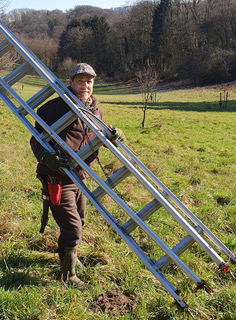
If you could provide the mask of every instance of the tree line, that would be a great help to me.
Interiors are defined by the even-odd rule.
[[[1,14],[1,18],[42,61],[53,71],[59,75],[67,77],[72,65],[77,62],[84,61],[94,66],[99,76],[107,79],[127,81],[138,77],[141,71],[151,67],[160,80],[167,81],[178,79],[189,79],[196,85],[209,84],[235,80],[236,74],[236,0],[160,0],[158,1],[141,1],[131,6],[113,9],[103,9],[90,6],[78,6],[65,12],[58,10],[49,11],[45,10],[31,10],[23,9]]]

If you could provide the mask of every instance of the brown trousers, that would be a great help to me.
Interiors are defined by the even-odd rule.
[[[64,247],[74,247],[81,243],[82,239],[82,227],[85,223],[86,207],[86,202],[87,200],[85,196],[78,187],[77,185],[71,182],[62,182],[62,192],[61,201],[60,205],[55,205],[49,204],[54,218],[60,229],[60,235],[58,241],[58,250],[59,254],[64,252]],[[82,181],[86,184],[86,178]]]

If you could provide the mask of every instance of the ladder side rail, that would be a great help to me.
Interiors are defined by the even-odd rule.
[[[93,117],[93,122],[96,122],[96,117],[97,119],[97,124],[99,124],[101,129],[105,130],[106,134],[110,134],[111,130],[102,120],[100,120],[89,111],[77,97],[57,78],[27,47],[22,43],[20,39],[18,39],[0,20],[0,27],[2,30],[2,32],[15,47],[18,51],[35,69],[50,85],[66,103],[70,106],[72,110],[80,116],[82,108],[84,110]],[[93,130],[94,125],[86,124]],[[81,108],[79,114],[76,112]]]
[[[42,141],[39,136],[38,132],[32,124],[27,118],[21,116],[17,111],[16,107],[5,93],[0,93],[0,96],[2,99],[9,107],[14,114],[25,126],[37,140],[37,141],[41,143],[42,146],[52,152],[55,150],[48,144]]]
[[[68,96],[72,96],[73,100],[75,100],[76,104],[80,105],[81,108],[86,110],[87,109],[76,96],[74,96],[72,92],[49,70],[38,58],[31,50],[27,48],[23,42],[0,20],[0,29],[3,34],[8,40],[16,49],[34,68],[50,85],[59,95],[66,102],[71,106],[71,102],[74,110],[75,104],[70,100],[69,100]]]
[[[223,266],[225,263],[224,261],[209,245],[196,231],[193,227],[173,206],[144,176],[136,169],[132,163],[128,161],[120,151],[107,139],[104,143],[116,156],[132,173],[146,188],[166,209],[179,223],[199,244],[212,258],[219,266]],[[116,142],[118,146],[122,145],[118,139]]]
[[[42,120],[35,111],[31,109],[28,105],[4,80],[0,76],[0,81],[1,85],[5,88],[5,90],[9,92],[29,114],[33,117],[35,121],[39,123],[43,129],[47,132],[56,143],[60,145],[63,149],[68,150],[68,145],[59,137],[57,133],[55,133],[53,129]],[[10,99],[7,99],[8,103],[11,103],[13,107],[18,110],[12,102],[10,102]],[[89,122],[90,126],[92,126],[92,122]],[[96,127],[96,131],[100,133],[100,132]],[[40,140],[37,136],[37,138],[40,143]],[[18,118],[20,118],[19,116],[18,114]],[[39,132],[38,135],[40,135]],[[79,158],[78,156],[77,159]]]
[[[149,169],[145,167],[139,159],[127,148],[120,141],[116,141],[117,145],[137,164],[140,168],[153,182],[157,184],[160,189],[164,191],[183,212],[187,215],[189,219],[203,230],[205,235],[207,235],[210,240],[223,252],[234,262],[236,263],[236,258],[234,254],[212,233],[191,211],[186,207],[185,206],[174,194],[162,183],[160,181]]]
[[[65,85],[46,67],[30,49],[25,46],[25,44],[10,30],[0,19],[0,30],[2,33],[21,55],[25,60],[29,62],[32,66],[48,83],[54,90],[56,92],[63,98],[65,97],[64,92],[65,92],[69,95],[73,95]],[[86,108],[85,107],[74,95],[73,97],[75,98],[82,108]],[[62,88],[58,88],[59,85]]]
[[[58,92],[63,100],[64,100],[71,109],[97,136],[104,139],[104,134],[107,136],[111,135],[112,130],[105,122],[100,119],[85,107],[79,99],[70,91],[66,88],[64,88],[68,91],[61,95],[61,92]],[[99,136],[99,132],[102,130],[105,133],[101,136]]]
[[[71,173],[67,170],[65,170],[70,177],[80,188],[85,194],[87,197],[95,206],[99,211],[99,212],[103,213],[106,218],[111,225],[114,227],[128,244],[126,236],[125,238],[123,231],[122,233],[120,232],[121,228],[119,224],[115,222],[113,217],[106,211],[105,210],[101,204],[87,191],[85,185],[83,188],[82,182],[76,175],[75,173]],[[159,273],[154,270],[152,270],[153,273],[178,302],[183,306],[186,306],[178,296],[170,283],[166,284],[166,281],[163,280],[163,275],[161,278]],[[34,128],[32,124],[30,122],[30,126],[26,125],[26,126],[31,132],[45,148],[50,147],[46,144],[39,138],[38,131]],[[5,97],[9,99],[4,102],[11,104],[13,106],[12,110],[19,119],[25,124],[23,117],[20,116],[16,111],[16,110],[15,106],[7,96]],[[140,256],[140,252],[136,249],[134,248],[135,252]],[[53,151],[53,148],[51,147],[51,151]],[[198,277],[197,280],[201,281]]]
[[[117,195],[101,178],[97,176],[89,166],[80,158],[77,155],[56,133],[52,131],[51,127],[46,124],[25,102],[18,94],[14,92],[8,84],[4,82],[2,78],[0,78],[0,81],[6,90],[10,91],[15,98],[35,119],[49,134],[53,136],[53,138],[58,145],[68,152],[69,155],[76,160],[83,170],[85,170],[111,197],[117,203],[122,207],[125,212],[129,214],[131,218],[135,220],[138,225],[152,238],[154,242],[158,244],[166,254],[168,254],[182,270],[192,278],[194,282],[198,283],[201,282],[201,279],[195,275],[193,271],[186,265],[183,262],[178,256],[174,254],[168,246],[140,219],[123,200],[120,199]],[[115,149],[114,145],[105,137],[103,133],[96,129],[98,133],[98,137],[100,135],[105,144]],[[69,175],[69,170],[65,169],[63,170]],[[40,143],[40,140],[38,136],[37,138]]]
[[[37,122],[41,125],[43,129],[49,133],[52,136],[56,143],[58,143],[62,148],[66,150],[69,148],[67,144],[52,130],[50,126],[45,123],[38,115],[35,111],[30,108],[27,104],[10,86],[0,77],[0,81],[1,85],[5,88],[5,90],[9,92],[19,103],[35,120]],[[11,105],[11,108],[14,113],[20,120],[26,124],[27,123],[26,127],[32,132],[35,137],[44,147],[48,148],[50,145],[45,143],[42,139],[41,140],[40,134],[34,127],[26,118],[21,116],[16,110],[18,110],[16,107],[8,97],[3,93],[2,94],[1,94],[4,99],[4,103],[5,102],[9,105]],[[56,151],[52,148],[49,148],[53,151]]]
[[[198,235],[195,231],[183,218],[176,209],[172,207],[160,193],[142,176],[140,174],[137,170],[123,155],[104,135],[101,131],[94,127],[93,123],[87,119],[86,115],[82,113],[81,109],[76,109],[76,113],[81,116],[82,120],[91,127],[94,128],[93,130],[95,133],[104,143],[123,163],[138,179],[158,200],[176,219],[195,239],[198,243],[200,242],[202,247],[206,250],[219,265],[223,265],[224,261],[210,249],[208,244],[202,239],[199,239]],[[39,116],[30,108],[28,106],[20,96],[16,93],[12,89],[8,84],[3,81],[1,81],[2,84],[15,98],[35,119],[39,123],[40,123],[44,130],[46,130],[61,147],[66,150],[68,146],[66,144],[45,122],[41,120]],[[67,97],[69,101],[73,108],[77,106]],[[77,156],[77,160],[81,161],[81,159]],[[75,156],[77,155],[73,152]]]
[[[47,73],[47,77],[52,76],[51,80],[52,79],[56,77],[47,68],[30,49],[25,46],[25,44],[10,30],[0,19],[0,30],[4,36],[26,60],[41,74],[46,75]]]
[[[195,283],[201,283],[202,281],[180,258],[175,254],[172,251],[147,225],[143,222],[141,218],[137,216],[129,206],[119,197],[117,195],[99,176],[97,176],[95,172],[84,162],[71,150],[69,153],[74,158],[78,160],[78,164],[98,183],[115,202],[120,205],[120,206],[140,227],[162,250],[185,272]],[[65,171],[70,177],[70,174],[66,168]]]
[[[164,276],[159,270],[155,270],[154,264],[150,258],[146,256],[146,255],[133,239],[126,233],[117,221],[107,210],[97,199],[95,199],[93,195],[88,188],[78,176],[73,172],[69,172],[66,168],[67,173],[70,178],[81,190],[85,194],[88,199],[98,210],[115,230],[123,239],[144,263],[152,272],[161,283],[174,298],[182,307],[186,307],[186,305],[180,298],[177,294],[177,291],[171,282],[166,278]]]
[[[157,199],[172,215],[183,227],[201,246],[212,258],[218,265],[223,266],[225,263],[223,259],[211,248],[207,242],[203,239],[199,235],[195,230],[186,220],[160,193],[157,189],[155,189],[153,185],[143,177],[140,173],[124,156],[104,135],[102,132],[101,133],[96,127],[93,131],[104,143],[116,156],[134,175]],[[86,119],[86,114],[85,116],[78,108],[77,112],[82,114],[81,116],[83,121],[93,128],[93,123]],[[120,141],[116,141],[117,144],[120,145]]]
[[[109,127],[110,126],[105,123],[105,122],[100,119],[90,111],[86,108],[87,109],[83,108],[82,111],[84,113],[85,113],[89,120],[93,122],[96,126],[103,130],[105,129],[105,133],[107,129],[110,135],[113,130],[113,129]]]

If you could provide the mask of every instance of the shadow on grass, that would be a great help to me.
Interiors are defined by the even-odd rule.
[[[94,95],[115,95],[132,94],[136,94],[140,93],[140,89],[132,86],[121,84],[117,84],[96,80],[94,87]],[[32,74],[31,73],[28,77],[24,78],[24,80],[18,83],[18,87],[22,90],[27,90],[28,86],[35,87],[37,87],[39,91],[41,86],[42,88],[47,85],[46,81],[38,76],[36,76]],[[66,87],[69,86],[69,79],[60,79],[60,80]]]
[[[37,278],[33,277],[28,273],[21,271],[23,272],[10,272],[8,271],[0,280],[0,287],[2,287],[6,290],[16,290],[20,289],[25,286],[40,286],[45,284],[42,280]]]
[[[98,80],[95,81],[94,90],[94,95],[113,95],[132,94],[136,94],[141,93],[140,89],[134,86],[132,86],[126,85],[121,83],[121,84],[105,82]]]
[[[0,279],[0,286],[8,290],[14,290],[22,288],[24,286],[39,286],[46,285],[46,282],[40,278],[33,275],[31,270],[35,268],[45,268],[50,262],[47,260],[40,260],[32,259],[20,256],[11,256],[5,261],[0,260],[0,269],[4,275]]]
[[[236,100],[230,100],[232,101],[228,101],[228,105],[226,109],[221,108],[218,103],[210,102],[155,102],[149,103],[148,108],[148,109],[155,110],[164,110],[185,111],[210,112],[236,112]],[[142,101],[138,102],[124,102],[118,102],[102,101],[102,103],[109,104],[128,106],[130,106],[134,108],[143,108],[143,104]]]

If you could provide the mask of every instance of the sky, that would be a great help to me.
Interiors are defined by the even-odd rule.
[[[135,1],[129,0],[74,0],[68,0],[70,1],[62,0],[19,0],[7,0],[8,6],[7,4],[6,11],[9,12],[10,10],[17,9],[21,9],[23,8],[39,10],[43,10],[43,9],[51,11],[51,10],[58,9],[64,11],[71,9],[78,5],[89,5],[102,8],[104,9],[108,9],[118,7],[129,5],[130,5]]]

